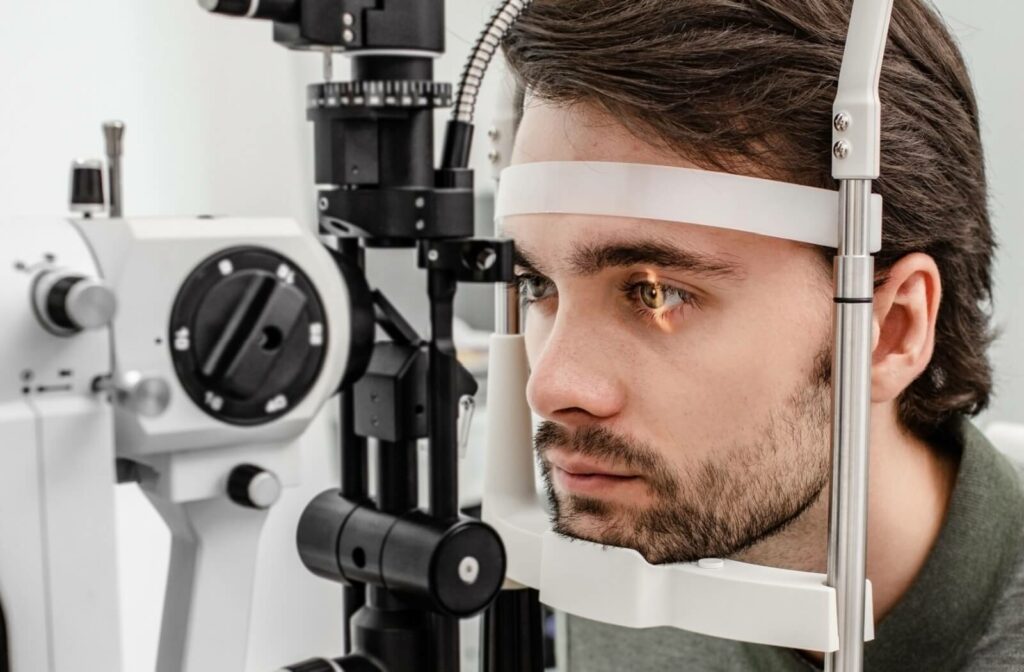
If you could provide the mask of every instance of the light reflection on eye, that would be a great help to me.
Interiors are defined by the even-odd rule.
[[[666,332],[673,330],[673,320],[687,306],[699,307],[697,297],[683,288],[660,281],[656,273],[648,270],[645,278],[632,278],[620,283],[619,291],[627,304],[638,317]],[[520,273],[517,277],[521,299],[527,307],[549,300],[557,296],[557,290],[553,281],[544,276],[531,273]]]

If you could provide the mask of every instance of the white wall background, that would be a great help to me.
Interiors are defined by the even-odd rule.
[[[996,378],[996,395],[986,419],[1024,422],[1024,268],[1024,138],[1024,128],[1019,119],[1024,106],[1024,76],[1018,66],[1024,59],[1024,49],[1017,28],[1024,23],[1024,3],[1013,0],[937,0],[936,4],[959,39],[979,96],[984,147],[986,151],[991,197],[991,211],[1000,246],[996,267],[995,321],[1003,332],[993,349]]]
[[[312,209],[311,131],[304,117],[304,86],[319,77],[319,57],[288,52],[272,43],[269,25],[207,16],[192,0],[35,0],[28,2],[5,1],[0,26],[0,227],[6,214],[59,214],[66,210],[68,165],[73,157],[103,156],[100,121],[114,117],[127,121],[125,169],[126,212],[132,215],[222,213],[257,216],[286,215],[310,221]],[[994,351],[998,378],[997,396],[988,418],[1024,422],[1024,267],[1016,260],[1024,242],[1020,221],[1024,206],[1024,127],[1018,122],[1024,105],[1024,83],[1018,67],[1024,56],[1017,32],[1024,23],[1024,4],[1016,0],[936,0],[962,44],[980,95],[992,193],[992,211],[1001,243],[995,315],[1004,332]],[[151,670],[164,547],[159,532],[139,532],[158,522],[129,493],[122,507],[124,530],[122,562],[128,586],[123,604],[132,635],[126,642],[126,670]],[[254,669],[267,669],[289,644],[282,638],[281,617],[329,618],[329,612],[314,614],[295,592],[269,589],[258,596]],[[457,80],[465,53],[493,5],[485,0],[449,0],[448,54],[438,62],[438,79]],[[325,445],[326,419],[307,443],[311,478],[328,479],[333,472],[333,447]],[[423,285],[415,277],[381,272],[374,279],[388,288],[402,308],[415,303]],[[294,569],[294,558],[279,554],[268,559],[267,576],[286,573],[305,590],[319,591],[324,585]],[[300,492],[272,525],[271,534],[290,542],[291,522],[307,495]],[[477,128],[486,128],[496,86],[492,79],[481,98]],[[487,141],[478,136],[473,163],[482,168]],[[489,189],[487,171],[479,171],[478,184]],[[312,493],[324,486],[325,479],[309,486]],[[337,73],[344,75],[343,59],[337,58]]]

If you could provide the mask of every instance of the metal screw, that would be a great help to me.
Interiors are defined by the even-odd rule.
[[[421,197],[417,197],[414,202],[416,209],[420,209],[424,208],[426,203],[425,198]]]
[[[847,131],[852,123],[852,119],[850,114],[846,112],[839,112],[834,119],[834,127],[836,131],[843,132]]]
[[[459,578],[466,584],[471,585],[475,583],[479,576],[480,568],[478,560],[472,556],[465,556],[459,564],[458,569]]]
[[[321,197],[318,202],[319,208],[322,212],[323,211],[327,210],[329,205],[327,197]]]
[[[487,157],[491,164],[497,164],[500,158],[500,153],[496,150],[492,150],[488,153]]]
[[[354,25],[354,16],[350,13],[347,12],[343,14],[342,18],[343,26],[350,27]]]
[[[439,258],[439,254],[437,250],[430,250],[427,255],[428,260],[432,262],[436,262]]]
[[[497,259],[497,254],[493,248],[486,248],[478,254],[476,261],[477,268],[482,271],[486,271],[493,267]]]
[[[844,159],[848,157],[852,149],[850,143],[845,140],[841,140],[836,142],[833,148],[833,153],[836,158],[840,159]]]
[[[416,230],[421,231],[425,229],[425,221],[421,219],[416,221],[415,226]]]
[[[495,141],[499,139],[500,135],[498,128],[492,127],[487,130],[487,135],[490,140]]]
[[[343,33],[343,40],[347,43],[351,43],[355,38],[354,32],[350,29],[346,29]]]

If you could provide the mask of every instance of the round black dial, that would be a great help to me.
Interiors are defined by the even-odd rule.
[[[303,399],[315,384],[325,359],[328,336],[323,305],[312,283],[294,263],[276,252],[254,246],[224,250],[201,263],[186,279],[176,298],[170,322],[170,345],[176,371],[188,395],[207,413],[227,423],[243,425],[263,424],[282,416]]]

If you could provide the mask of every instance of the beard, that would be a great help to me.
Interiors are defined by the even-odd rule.
[[[830,472],[831,390],[831,347],[818,354],[810,381],[788,397],[755,432],[756,439],[711,451],[712,456],[696,462],[682,473],[660,452],[650,445],[593,424],[571,430],[550,421],[542,422],[535,436],[535,448],[550,506],[553,530],[562,535],[606,545],[636,549],[651,563],[693,562],[702,558],[734,556],[783,531],[822,496],[828,485]],[[598,498],[556,493],[546,455],[553,447],[626,467],[644,480],[651,502],[642,508],[610,503]]]

